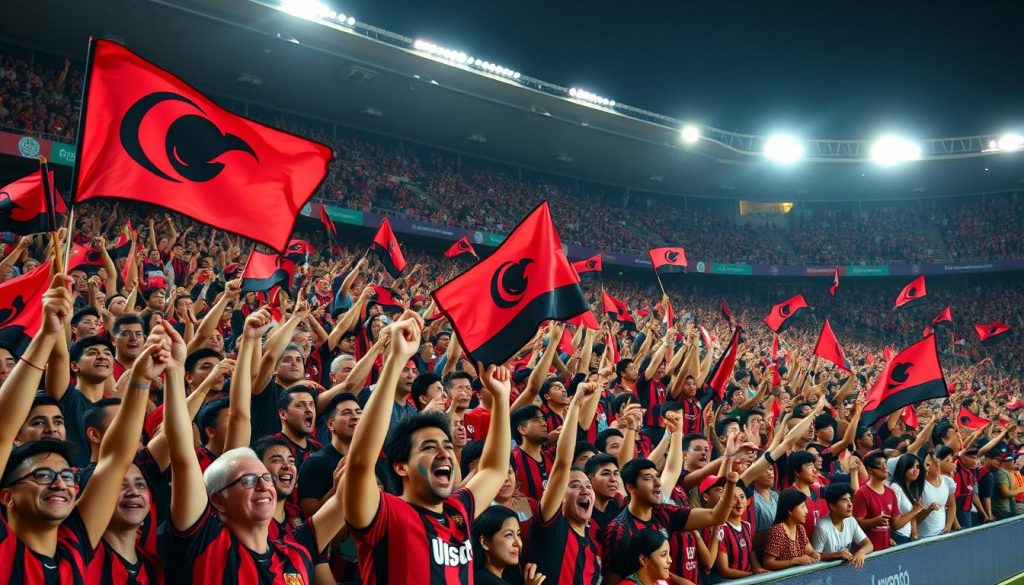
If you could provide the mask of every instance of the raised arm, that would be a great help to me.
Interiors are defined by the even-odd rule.
[[[317,398],[317,408],[319,412],[324,411],[329,403],[337,394],[345,392],[358,393],[362,386],[369,376],[376,359],[383,349],[386,336],[380,335],[377,340],[364,354],[357,362],[345,380],[320,393]]]
[[[856,430],[858,425],[864,408],[866,404],[866,400],[862,399],[858,399],[855,404],[854,413],[851,418],[841,439],[830,447],[830,452],[835,456],[854,442]]]
[[[678,424],[670,420],[666,420],[666,434],[670,435],[669,447],[663,471],[660,477],[660,482],[662,486],[669,486],[669,490],[676,485],[683,468],[682,434]]]
[[[491,415],[487,436],[476,473],[465,485],[472,492],[476,503],[477,516],[484,511],[497,494],[507,477],[511,447],[511,438],[509,414],[509,399],[511,388],[511,373],[507,368],[499,366],[484,367],[482,363],[478,363],[477,367],[484,389],[492,395]],[[573,435],[579,418],[574,418]],[[569,432],[567,426],[563,430],[563,434]]]
[[[210,309],[199,324],[192,339],[188,344],[188,351],[191,353],[199,349],[215,331],[226,308],[228,302],[239,299],[241,282],[238,278],[227,283],[225,292]]]
[[[308,310],[308,305],[304,302],[296,304],[296,310],[284,324],[272,332],[264,346],[259,368],[253,386],[253,394],[258,395],[264,391],[275,373],[277,366],[277,362],[290,342],[299,323],[304,320]]]
[[[535,399],[543,382],[547,378],[554,356],[557,351],[557,345],[561,335],[563,326],[559,323],[552,321],[548,336],[548,344],[536,365],[531,372],[524,389],[511,407],[511,411],[532,403]]]
[[[252,430],[251,421],[252,378],[251,374],[252,354],[272,321],[268,310],[260,310],[249,315],[245,322],[236,364],[236,370],[231,379],[229,391],[229,410],[227,431],[224,450],[250,445]]]
[[[647,367],[643,373],[644,379],[650,380],[656,375],[658,367],[663,363],[666,354],[670,346],[671,341],[675,336],[675,330],[670,327],[663,339],[659,342]]]
[[[333,350],[341,339],[343,334],[355,328],[358,323],[365,305],[369,297],[373,291],[371,287],[366,287],[349,310],[344,313],[337,321],[334,327],[328,336],[328,347]]]
[[[200,519],[208,504],[208,500],[202,474],[194,446],[192,424],[186,407],[184,372],[182,367],[168,367],[165,372],[164,405],[164,416],[163,431],[166,435],[170,452],[171,472],[174,479],[171,488],[170,518],[172,526],[177,530],[184,531],[193,526]]]
[[[549,475],[549,479],[540,503],[540,512],[542,521],[546,523],[554,517],[561,505],[569,481],[577,433],[578,421],[582,400],[587,392],[593,393],[597,387],[592,384],[581,384],[569,405],[563,425],[563,430],[558,439],[553,465]],[[494,436],[489,434],[488,441]],[[476,479],[475,475],[471,482]]]
[[[44,379],[45,393],[55,400],[59,400],[64,396],[70,385],[70,361],[67,335],[60,335],[55,341],[47,362],[47,368]]]

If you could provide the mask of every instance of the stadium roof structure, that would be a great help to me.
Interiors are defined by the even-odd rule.
[[[883,168],[871,160],[867,142],[840,140],[805,140],[806,156],[798,165],[780,166],[761,155],[765,137],[701,127],[701,139],[691,146],[680,141],[681,121],[621,104],[599,106],[569,95],[569,89],[522,75],[516,78],[489,72],[417,49],[414,40],[353,20],[340,24],[299,17],[286,11],[277,0],[38,0],[0,4],[6,40],[83,61],[88,36],[110,36],[215,97],[222,97],[540,171],[641,191],[703,197],[776,201],[885,200],[1024,190],[1024,169],[1019,152],[988,152],[995,135],[921,141],[924,159]]]

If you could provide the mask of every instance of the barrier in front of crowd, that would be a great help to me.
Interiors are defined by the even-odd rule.
[[[1021,544],[1024,540],[1024,517],[1017,517],[970,529],[903,545],[868,555],[863,569],[853,569],[848,563],[826,562],[730,581],[730,585],[770,584],[775,585],[994,585],[1024,571],[1024,557],[1021,553]]]

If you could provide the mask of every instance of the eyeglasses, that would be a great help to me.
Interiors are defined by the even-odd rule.
[[[238,478],[223,487],[220,491],[226,490],[234,485],[239,484],[245,489],[253,489],[257,484],[259,480],[262,480],[269,485],[272,486],[276,485],[277,477],[269,473],[257,474],[253,473],[243,474]]]
[[[28,473],[9,482],[7,487],[29,480],[38,485],[43,486],[49,486],[53,484],[58,477],[64,485],[75,486],[78,484],[78,473],[69,468],[59,470],[43,467],[34,469]]]
[[[141,339],[145,338],[144,333],[140,331],[136,332],[130,331],[121,331],[117,336],[123,339],[130,339],[134,338]]]

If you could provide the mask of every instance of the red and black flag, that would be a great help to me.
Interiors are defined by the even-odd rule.
[[[600,325],[592,311],[589,310],[575,317],[566,320],[566,322],[576,325],[581,326],[594,331],[600,331]]]
[[[478,259],[480,258],[466,236],[463,236],[450,247],[448,249],[444,254],[446,258],[454,258],[465,254],[469,254]]]
[[[334,154],[327,146],[254,122],[222,108],[182,80],[138,56],[116,42],[93,39],[79,137],[74,186],[75,203],[98,198],[128,199],[172,209],[197,221],[259,242],[283,253],[302,207],[322,183]]]
[[[50,288],[50,263],[44,263],[23,275],[0,285],[0,347],[4,347],[16,357],[21,355],[27,348],[31,340],[38,332],[42,324],[42,295]]]
[[[371,300],[380,306],[385,314],[402,313],[407,308],[401,296],[398,292],[391,288],[377,285],[370,285],[374,291]]]
[[[671,304],[670,300],[666,299],[666,301],[662,307],[662,321],[666,328],[673,326],[676,321],[676,315]]]
[[[1024,399],[1019,398],[1009,403],[1006,406],[1007,410],[1014,411],[1024,408]]]
[[[773,341],[771,347],[771,353],[772,387],[776,387],[780,386],[782,382],[779,370],[779,340],[777,335],[773,335]]]
[[[734,317],[727,303],[725,298],[722,298],[720,309],[722,316],[731,327],[734,321]]]
[[[736,327],[733,332],[732,338],[725,352],[721,355],[716,363],[705,379],[702,388],[702,395],[710,390],[714,391],[715,400],[720,401],[724,399],[726,387],[732,378],[734,368],[737,357],[739,340],[742,328]]]
[[[921,275],[905,287],[898,296],[895,302],[894,310],[899,311],[923,304],[926,300],[926,294],[927,294],[924,275]]]
[[[308,264],[310,256],[315,253],[314,247],[307,241],[299,239],[293,239],[288,242],[286,251],[283,255],[284,258],[293,262],[298,265]]]
[[[622,301],[602,290],[602,298],[603,312],[607,314],[609,318],[621,324],[622,328],[628,330],[635,330],[635,322],[628,309],[627,305]]]
[[[558,342],[558,350],[560,354],[572,355],[574,351],[574,347],[572,341],[572,336],[569,331],[568,327],[562,328],[562,334],[560,339]]]
[[[922,337],[926,336],[936,331],[941,327],[951,327],[953,319],[952,318],[951,307],[947,306],[931,321],[930,325],[925,327]]]
[[[407,264],[398,242],[386,216],[382,221],[378,230],[375,235],[371,244],[371,251],[376,253],[387,271],[393,278],[397,278],[405,268]]]
[[[603,269],[602,262],[602,254],[598,254],[590,258],[572,263],[572,266],[581,277],[584,278],[601,277]]]
[[[107,250],[112,260],[116,260],[129,256],[133,241],[138,237],[134,230],[130,218],[119,234],[118,238]]]
[[[851,372],[851,368],[843,350],[835,336],[828,319],[825,319],[816,345],[814,349],[814,354],[828,360],[847,373]]]
[[[54,186],[53,171],[41,170],[0,188],[0,231],[6,231],[21,235],[26,235],[54,231],[62,224],[68,209]],[[49,211],[52,207],[55,214],[52,225]],[[50,192],[50,204],[47,203],[47,192]]]
[[[279,286],[285,290],[289,290],[294,277],[295,263],[277,254],[264,253],[253,250],[248,259],[242,277],[241,292],[254,292],[267,291],[275,286]]]
[[[327,212],[327,207],[324,205],[320,205],[320,222],[324,227],[329,237],[336,240],[337,238],[337,229],[335,223],[329,216]]]
[[[798,294],[783,302],[773,306],[772,311],[763,320],[771,330],[777,333],[782,333],[792,325],[798,316],[809,310],[809,308],[803,296]]]
[[[864,409],[861,420],[862,425],[869,426],[904,407],[927,400],[948,397],[948,391],[938,356],[935,337],[929,336],[902,350],[889,361],[867,396],[867,403]]]
[[[90,276],[97,274],[100,268],[104,267],[104,262],[101,251],[89,246],[84,246],[76,245],[72,247],[71,253],[67,261],[67,265],[66,272],[69,273],[75,269],[81,270]]]
[[[830,296],[834,297],[839,286],[839,271],[837,266],[834,270],[833,282],[829,290]]]
[[[975,430],[983,428],[988,425],[990,421],[973,413],[965,406],[961,405],[957,418],[958,425],[962,427],[967,427]]]
[[[532,338],[544,320],[566,320],[590,311],[580,286],[579,277],[569,264],[551,219],[546,200],[532,211],[491,255],[431,293],[437,305],[450,321],[464,349],[473,359],[486,365],[503,363]]]
[[[683,247],[664,247],[649,250],[649,256],[656,273],[660,274],[662,273],[685,272],[688,266],[688,262]]]
[[[916,430],[918,427],[918,419],[915,410],[912,405],[907,405],[904,409],[901,418],[909,430]]]
[[[1000,321],[996,321],[986,324],[978,324],[974,325],[975,330],[983,346],[989,346],[999,342],[1011,335],[1012,331],[1011,327],[1007,324]]]

